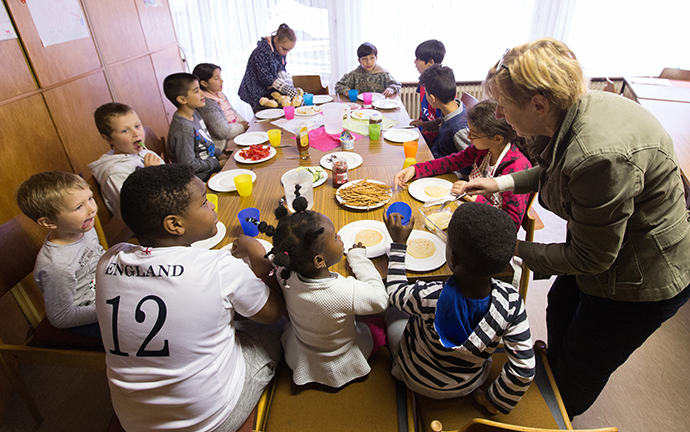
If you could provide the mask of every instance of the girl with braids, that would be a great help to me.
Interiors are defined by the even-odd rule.
[[[503,119],[499,120],[495,118],[496,102],[480,101],[468,111],[468,138],[472,145],[460,152],[411,166],[397,173],[394,180],[395,187],[406,188],[406,182],[413,178],[419,178],[450,173],[468,167],[473,167],[468,178],[492,178],[531,168],[531,163],[519,148],[525,145],[525,140],[517,135],[510,125]],[[529,194],[516,194],[510,191],[464,198],[468,201],[474,201],[487,203],[508,213],[519,230],[527,205]],[[460,180],[454,183],[452,192],[458,194],[466,181]]]
[[[373,264],[365,255],[366,249],[359,243],[348,250],[347,259],[356,277],[344,277],[327,269],[342,259],[344,248],[343,242],[330,219],[322,214],[307,210],[307,199],[298,196],[293,203],[295,214],[288,214],[287,209],[281,205],[275,212],[279,222],[273,235],[273,260],[289,314],[290,321],[282,336],[286,362],[293,371],[293,382],[298,385],[314,382],[338,388],[355,379],[367,375],[371,369],[366,359],[385,343],[385,334],[382,327],[377,327],[375,318],[362,322],[356,320],[355,315],[370,315],[384,312],[388,304],[388,298],[382,278]],[[259,228],[270,234],[271,228],[264,225]]]

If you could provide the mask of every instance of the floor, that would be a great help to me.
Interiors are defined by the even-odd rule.
[[[690,374],[687,370],[687,360],[690,356],[690,302],[667,322],[613,374],[606,388],[594,405],[584,414],[575,418],[572,425],[579,429],[615,426],[622,432],[647,432],[651,431],[686,432],[690,414]],[[43,424],[35,425],[28,412],[15,395],[11,398],[0,432],[20,431],[43,432],[79,432],[106,431],[112,416],[106,377],[103,372],[66,368],[29,366],[22,368],[22,372],[45,418]],[[536,280],[530,284],[527,305],[533,338],[546,340],[545,309],[550,280]],[[534,240],[542,242],[558,242],[564,239],[565,223],[536,204],[537,211],[546,227],[536,232]]]

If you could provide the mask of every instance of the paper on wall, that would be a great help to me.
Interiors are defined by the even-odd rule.
[[[25,0],[44,47],[91,36],[79,0]]]
[[[16,39],[17,35],[5,6],[4,3],[0,2],[0,40]]]

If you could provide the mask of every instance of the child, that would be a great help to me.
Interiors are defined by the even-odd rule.
[[[283,314],[284,308],[275,277],[272,282],[276,291],[272,291],[239,259],[224,251],[190,248],[189,244],[215,235],[217,218],[213,205],[206,200],[206,188],[188,165],[169,164],[138,169],[125,181],[120,195],[123,220],[134,232],[141,246],[124,243],[114,246],[99,261],[96,276],[98,287],[96,306],[100,325],[103,330],[107,370],[113,406],[124,429],[129,431],[170,430],[237,430],[249,416],[281,357],[280,334],[281,324],[261,325],[277,321]],[[252,242],[245,237],[235,240],[242,245],[236,251],[237,255],[257,255],[249,250]],[[254,269],[270,283],[267,274],[270,267]],[[250,319],[238,322],[234,319],[235,312]]]
[[[440,175],[471,167],[469,179],[484,177],[492,178],[531,168],[531,163],[520,149],[525,143],[524,138],[519,137],[513,128],[503,119],[499,120],[495,118],[496,102],[482,101],[468,110],[468,137],[471,143],[469,147],[459,152],[437,159],[413,165],[397,173],[394,180],[395,187],[405,188],[409,179]],[[466,196],[465,200],[487,203],[506,212],[513,220],[519,230],[528,204],[529,194],[515,194],[511,190],[487,196],[478,195],[471,197]],[[460,180],[454,183],[452,192],[459,194],[466,181]]]
[[[169,128],[168,139],[168,150],[171,162],[189,164],[201,180],[207,181],[212,174],[219,171],[226,163],[227,155],[222,154],[221,150],[216,148],[201,117],[195,110],[205,105],[205,100],[201,92],[198,78],[192,74],[184,73],[176,73],[166,77],[163,86],[166,97],[178,108],[174,115]]]
[[[442,65],[432,65],[420,74],[419,85],[425,87],[428,104],[433,108],[440,109],[443,115],[442,122],[438,129],[438,135],[431,149],[433,156],[439,158],[454,153],[469,146],[463,139],[464,130],[467,126],[467,116],[462,103],[456,96],[456,83],[452,69]],[[431,126],[428,130],[434,130]]]
[[[120,207],[119,200],[120,190],[125,179],[135,170],[147,166],[157,165],[164,163],[157,154],[145,148],[145,131],[138,116],[131,107],[121,103],[111,102],[100,106],[94,113],[94,119],[97,127],[102,137],[110,146],[111,150],[101,156],[98,160],[87,165],[100,186],[102,195],[106,205],[113,214],[120,218]]]
[[[297,197],[293,203],[296,213],[289,215],[284,207],[279,207],[275,212],[279,222],[273,235],[273,262],[277,267],[290,320],[282,338],[286,362],[293,371],[293,382],[298,385],[314,382],[338,388],[355,379],[367,375],[371,369],[366,360],[385,342],[382,322],[378,329],[374,318],[364,322],[356,321],[355,315],[369,315],[383,312],[387,309],[388,300],[380,274],[366,255],[366,249],[359,243],[348,251],[347,260],[356,276],[346,278],[327,269],[342,260],[344,245],[329,218],[316,212],[306,210],[308,201],[303,197]]]
[[[388,71],[377,64],[377,48],[372,44],[367,42],[359,46],[357,50],[357,54],[360,65],[354,70],[346,74],[336,83],[335,90],[338,94],[347,95],[350,89],[357,89],[359,93],[368,92],[374,92],[381,93],[388,98],[393,96],[399,92],[401,88],[401,83],[393,78]]]
[[[427,100],[425,87],[419,84],[416,91],[420,94],[420,110],[419,119],[410,122],[410,125],[419,127],[426,141],[430,147],[434,145],[437,134],[439,133],[428,130],[430,128],[437,129],[442,116],[440,109],[430,108]],[[414,63],[416,68],[420,74],[429,67],[442,62],[446,52],[444,44],[440,41],[433,39],[420,43],[415,50],[415,59]]]
[[[516,228],[506,213],[487,205],[469,202],[459,206],[452,216],[448,230],[446,253],[448,264],[453,274],[447,281],[408,283],[405,271],[406,243],[414,224],[402,225],[399,214],[393,214],[385,221],[392,239],[387,280],[387,288],[392,306],[386,314],[389,349],[393,356],[393,375],[405,382],[410,389],[430,398],[441,399],[464,396],[476,390],[475,396],[493,413],[499,411],[506,414],[512,410],[530,385],[535,373],[535,361],[524,303],[517,290],[510,284],[493,279],[491,275],[500,272],[512,258],[516,242]],[[490,370],[490,357],[499,343],[503,343],[508,359],[500,375],[489,387],[485,396],[479,387],[486,379]]]
[[[199,83],[206,101],[205,106],[196,109],[204,121],[208,129],[216,147],[227,153],[226,148],[227,141],[244,132],[248,129],[248,124],[239,114],[235,112],[227,98],[222,91],[223,87],[223,81],[221,77],[221,68],[215,64],[205,63],[201,63],[194,68],[193,74],[199,78]]]
[[[88,184],[79,176],[71,173],[53,171],[35,174],[21,184],[16,195],[17,202],[22,212],[40,225],[51,229],[36,259],[33,275],[35,281],[43,296],[45,309],[48,320],[56,328],[68,329],[83,336],[100,337],[100,331],[97,323],[94,286],[94,277],[98,260],[104,251],[99,242],[94,227],[97,207]]]

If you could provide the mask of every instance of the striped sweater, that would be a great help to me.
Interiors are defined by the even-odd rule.
[[[390,302],[394,307],[411,314],[400,345],[400,351],[395,361],[406,383],[413,382],[415,387],[421,387],[431,390],[425,395],[442,399],[467,394],[481,385],[481,377],[487,360],[502,341],[508,358],[499,376],[486,391],[487,397],[500,412],[507,414],[512,410],[528,388],[535,374],[535,361],[528,322],[524,304],[517,290],[509,284],[492,279],[490,310],[462,345],[450,348],[444,347],[434,326],[437,301],[445,284],[441,281],[427,282],[419,281],[414,284],[408,284],[404,262],[406,245],[392,243],[386,284]]]

